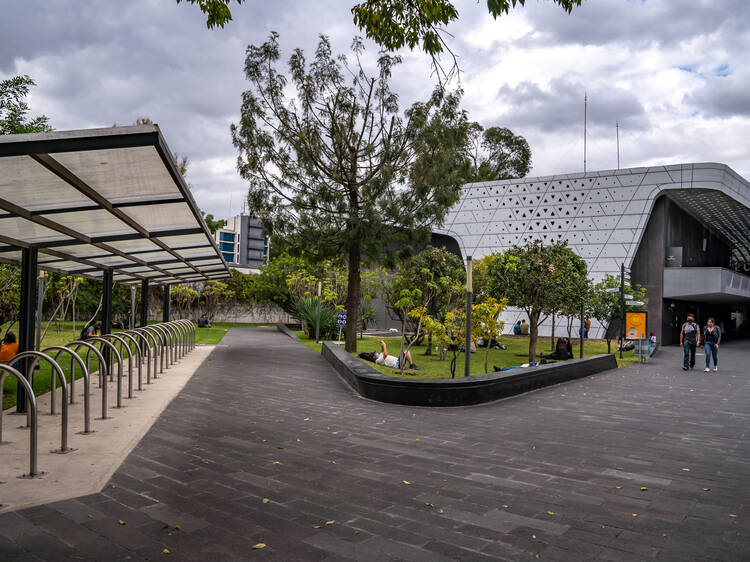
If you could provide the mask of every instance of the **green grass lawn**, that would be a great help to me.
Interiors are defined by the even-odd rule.
[[[425,355],[426,345],[412,347],[411,352],[413,360],[419,367],[418,371],[405,371],[404,378],[451,378],[450,363],[452,352],[448,353],[446,360],[441,361],[436,351],[430,356]],[[506,346],[507,350],[490,349],[488,360],[488,371],[493,372],[493,366],[504,367],[522,364],[528,362],[528,337],[518,336],[503,336],[500,343]],[[584,340],[584,357],[607,353],[607,343],[603,340]],[[481,348],[471,355],[471,375],[485,374],[484,367],[485,349]],[[358,352],[379,350],[379,338],[364,337],[358,340]],[[537,344],[537,357],[541,353],[546,354],[552,352],[550,337],[539,337]],[[319,353],[322,346],[309,338],[302,332],[295,332],[305,346]],[[618,367],[636,362],[638,360],[633,351],[624,352],[622,361],[616,353]],[[389,354],[399,355],[400,338],[385,338]],[[384,374],[399,377],[401,373],[392,369],[369,362],[364,362]],[[456,378],[464,375],[464,353],[458,353],[456,361]],[[579,340],[575,339],[573,343],[574,356],[578,357],[579,349]],[[614,341],[612,346],[613,352],[617,345]]]
[[[57,332],[57,326],[52,324],[42,342],[42,349],[56,345],[63,346],[77,339],[84,324],[78,322],[74,332],[72,322],[65,322],[61,331]],[[222,340],[230,328],[262,324],[213,323],[211,328],[196,329],[196,344],[217,344]],[[51,387],[50,377],[51,365],[45,361],[40,361],[40,368],[36,370],[33,379],[33,385],[34,391],[37,396],[48,392]],[[5,379],[3,387],[3,410],[16,404],[16,391],[17,383],[15,377],[8,375]],[[59,362],[69,382],[70,379],[70,366],[72,358],[69,354],[61,353]],[[90,371],[93,372],[99,369],[99,361],[92,352],[90,360]],[[82,378],[82,374],[79,368],[76,364],[76,379]],[[79,351],[79,355],[85,360],[86,352],[83,347]],[[16,324],[11,330],[18,334],[18,325]],[[124,373],[127,374],[127,359],[125,359]],[[2,334],[6,326],[2,326]],[[121,330],[114,330],[115,333]],[[52,357],[56,357],[53,352]]]

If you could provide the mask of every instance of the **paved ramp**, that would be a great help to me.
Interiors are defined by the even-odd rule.
[[[722,345],[720,373],[682,372],[675,350],[666,349],[647,365],[618,370],[487,405],[452,409],[413,408],[370,402],[356,397],[337,377],[319,355],[269,328],[235,328],[228,334],[111,479],[101,493],[0,516],[0,558],[134,560],[171,558],[189,560],[525,560],[566,560],[747,560],[750,552],[750,405],[750,351],[746,345]]]

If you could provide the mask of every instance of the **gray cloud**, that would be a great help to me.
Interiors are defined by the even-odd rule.
[[[750,170],[750,158],[725,146],[739,146],[750,129],[737,124],[726,134],[720,120],[750,113],[744,92],[750,81],[745,58],[750,42],[750,5],[744,0],[694,0],[687,9],[684,0],[588,0],[568,16],[554,2],[529,0],[526,7],[515,10],[509,18],[523,17],[533,28],[515,43],[499,35],[478,46],[470,41],[489,22],[485,2],[457,0],[461,19],[447,29],[456,36],[449,42],[459,56],[466,80],[485,71],[511,52],[530,52],[542,48],[550,60],[548,74],[518,83],[519,76],[501,77],[485,86],[498,93],[492,100],[466,92],[470,118],[481,119],[484,125],[507,125],[530,140],[534,154],[534,173],[570,172],[565,163],[578,160],[577,140],[581,132],[584,88],[589,92],[590,160],[610,167],[612,127],[617,119],[630,137],[624,139],[630,166],[672,156],[697,160],[719,159],[727,153],[738,170]],[[159,123],[172,150],[191,159],[187,178],[201,207],[218,216],[227,216],[231,196],[233,213],[239,211],[247,186],[235,171],[236,153],[229,134],[229,123],[238,121],[241,95],[246,86],[242,70],[246,45],[264,41],[272,29],[280,32],[284,63],[295,46],[312,53],[320,33],[330,35],[335,52],[346,52],[356,31],[349,11],[355,0],[338,0],[267,2],[252,0],[233,8],[234,20],[223,29],[207,30],[203,14],[196,7],[167,0],[102,0],[84,3],[65,0],[29,0],[4,3],[0,27],[0,79],[24,73],[38,80],[30,99],[33,114],[46,113],[58,130],[132,123],[138,116],[148,116]],[[426,99],[433,87],[428,56],[404,52],[405,63],[394,72],[393,87],[399,93],[402,109],[419,99]],[[581,49],[580,62],[557,64],[553,47],[594,45],[614,54],[610,65],[602,61],[599,48],[595,74],[586,74],[587,50]],[[664,89],[653,82],[650,73],[684,65],[695,68],[695,74]],[[647,49],[658,54],[657,70],[642,64]],[[711,72],[726,63],[734,74],[720,78]],[[672,87],[679,88],[682,98],[667,95]],[[703,116],[717,120],[712,126],[700,122]],[[695,110],[700,117],[684,118]],[[370,43],[368,57],[377,51]]]
[[[499,121],[520,128],[538,128],[547,133],[582,126],[583,120],[585,87],[582,83],[565,78],[558,78],[551,80],[549,89],[544,89],[534,82],[523,82],[515,87],[505,85],[500,88],[497,98],[498,103],[510,107],[508,111],[500,115]],[[597,86],[588,90],[588,124],[591,129],[599,127],[612,128],[617,120],[625,127],[631,130],[645,130],[649,123],[644,108],[633,93],[616,87]]]
[[[749,69],[744,69],[739,73],[708,77],[703,85],[684,97],[684,102],[695,107],[696,111],[704,116],[713,118],[717,117],[750,116],[750,73]]]

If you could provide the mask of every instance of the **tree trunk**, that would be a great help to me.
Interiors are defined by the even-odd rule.
[[[611,339],[607,339],[608,350],[608,354],[611,354]]]
[[[400,342],[399,365],[400,373],[403,377],[404,371],[405,358],[404,355],[404,343],[405,335],[406,319],[406,315],[404,315],[402,321],[402,326]]]
[[[532,362],[536,360],[536,347],[538,335],[538,328],[539,312],[533,310],[529,317],[529,333],[530,337],[529,346],[529,362]]]
[[[357,328],[360,306],[360,286],[361,282],[360,267],[361,258],[359,245],[350,249],[348,258],[348,279],[346,309],[347,313],[347,319],[345,333],[345,351],[352,353],[356,353],[357,349]]]
[[[428,336],[427,347],[425,352],[424,355],[432,355],[432,335],[431,332]]]
[[[488,358],[490,349],[490,345],[491,345],[492,340],[491,338],[486,348],[484,363],[484,371],[486,375],[488,372]]]

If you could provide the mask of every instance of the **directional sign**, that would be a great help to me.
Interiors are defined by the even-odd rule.
[[[342,328],[346,327],[347,316],[347,312],[345,311],[338,311],[337,314],[336,326],[340,328]]]
[[[608,288],[604,290],[608,293],[613,293],[620,292],[620,288]]]
[[[645,304],[645,302],[641,301],[629,301],[629,302],[625,304],[629,305],[636,306],[641,306]]]
[[[630,300],[634,299],[634,296],[629,294],[625,294],[624,297],[625,300]]]

